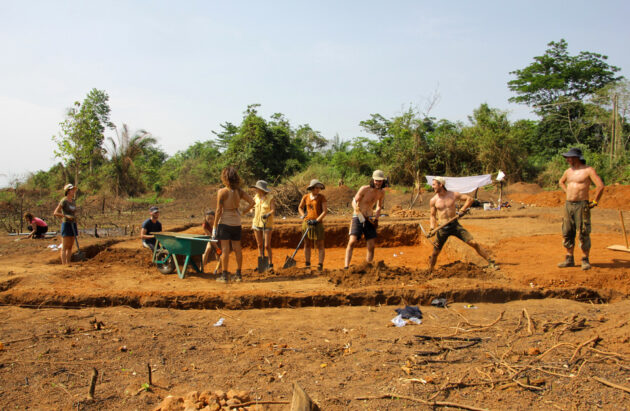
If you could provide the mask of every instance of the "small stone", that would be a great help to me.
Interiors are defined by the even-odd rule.
[[[200,396],[198,391],[191,391],[184,396],[184,399],[191,402],[198,402]]]
[[[226,393],[224,391],[220,390],[216,390],[215,392],[214,390],[214,395],[220,400],[228,399],[227,398]]]
[[[236,397],[237,395],[237,391],[235,390],[231,389],[227,391],[226,395],[228,399],[232,399]]]
[[[539,348],[535,347],[530,347],[527,351],[527,355],[531,356],[538,355],[541,353]]]
[[[124,345],[122,346],[121,346],[117,349],[122,352],[126,352],[127,351],[127,347]]]
[[[241,402],[242,403],[249,402],[251,399],[248,391],[244,390],[241,390],[237,392],[237,397]]]
[[[184,402],[183,398],[181,397],[167,396],[162,402],[154,411],[178,411],[182,409]]]
[[[232,398],[227,400],[226,405],[230,407],[238,406],[240,403],[241,402],[234,398]]]

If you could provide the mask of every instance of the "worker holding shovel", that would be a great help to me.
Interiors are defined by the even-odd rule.
[[[384,202],[385,193],[384,188],[387,187],[387,180],[383,171],[379,170],[375,170],[369,185],[363,186],[359,189],[352,202],[353,208],[353,215],[350,227],[348,244],[346,250],[344,268],[348,268],[352,259],[353,249],[362,236],[365,236],[367,249],[366,258],[366,262],[372,262],[374,257],[374,252],[377,233],[378,221]]]
[[[252,222],[252,228],[254,232],[257,244],[259,257],[258,270],[261,273],[269,270],[273,271],[273,266],[271,242],[271,235],[273,228],[273,218],[275,211],[274,198],[268,188],[268,184],[265,180],[260,180],[252,187],[256,192],[254,199],[255,204],[254,207],[255,213]],[[265,257],[265,251],[267,254]]]
[[[432,232],[437,231],[437,241],[434,245],[433,252],[430,258],[429,265],[429,274],[433,271],[438,256],[447,240],[451,236],[455,236],[470,246],[483,258],[488,262],[490,268],[498,268],[488,251],[483,248],[475,241],[470,233],[460,225],[458,219],[469,211],[469,207],[473,204],[473,198],[467,195],[456,192],[448,191],[445,186],[445,181],[444,177],[435,177],[432,182],[432,186],[436,194],[430,201],[430,227]],[[465,201],[459,212],[456,212],[455,203],[459,200]],[[437,228],[438,221],[442,224]]]
[[[53,215],[62,219],[61,230],[62,239],[61,258],[61,264],[68,264],[71,262],[72,250],[78,231],[76,223],[76,209],[75,196],[77,188],[71,184],[66,184],[64,187],[64,196],[59,203],[54,211]]]
[[[327,201],[325,196],[320,192],[326,188],[318,179],[312,179],[307,189],[310,192],[304,195],[298,207],[298,211],[301,217],[304,221],[302,225],[303,232],[305,232],[307,239],[305,243],[305,266],[310,269],[311,257],[311,248],[317,248],[319,252],[319,257],[318,270],[322,272],[325,255],[324,240],[324,229],[323,220],[327,213]]]

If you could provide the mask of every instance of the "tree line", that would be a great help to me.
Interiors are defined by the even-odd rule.
[[[59,163],[45,171],[39,171],[28,177],[24,185],[56,191],[67,182],[78,184],[84,192],[108,192],[118,197],[159,196],[166,189],[189,188],[219,182],[220,170],[227,165],[235,165],[247,182],[263,178],[274,184],[299,173],[306,173],[328,181],[342,180],[349,185],[358,185],[377,168],[386,170],[392,184],[421,188],[425,174],[454,176],[487,173],[503,170],[510,181],[527,181],[549,186],[555,185],[565,164],[558,154],[573,146],[582,148],[589,163],[595,166],[607,182],[630,183],[630,162],[627,154],[630,131],[630,83],[618,74],[620,69],[607,63],[607,56],[586,51],[570,56],[567,41],[550,42],[544,55],[534,57],[532,64],[509,73],[514,77],[506,86],[515,94],[510,101],[527,105],[537,114],[538,120],[509,120],[507,112],[483,103],[473,110],[467,122],[433,118],[429,110],[410,107],[400,114],[389,118],[374,113],[359,123],[366,135],[343,140],[337,135],[328,139],[308,124],[294,126],[281,112],[264,119],[258,112],[259,104],[247,105],[240,124],[224,123],[208,138],[170,156],[159,147],[155,138],[146,130],[133,131],[125,124],[116,127],[110,120],[109,97],[105,90],[92,89],[82,102],[75,102],[60,125],[60,132],[54,139]],[[105,138],[106,130],[111,130],[117,138]]]

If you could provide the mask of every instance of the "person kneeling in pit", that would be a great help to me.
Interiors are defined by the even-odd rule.
[[[439,254],[447,240],[451,236],[455,236],[470,246],[483,258],[488,262],[490,268],[498,269],[498,267],[488,252],[477,243],[469,232],[459,224],[457,217],[461,217],[468,212],[470,207],[473,202],[473,198],[467,195],[456,192],[448,191],[445,186],[445,179],[442,177],[435,177],[432,182],[432,187],[436,193],[430,201],[430,229],[433,230],[437,227],[438,223],[444,223],[454,218],[457,218],[447,225],[441,228],[437,233],[437,245],[436,243],[429,261],[429,275],[433,271]],[[466,201],[458,213],[456,211],[455,204],[457,200]]]

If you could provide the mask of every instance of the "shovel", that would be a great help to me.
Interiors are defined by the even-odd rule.
[[[77,261],[84,261],[86,258],[85,252],[81,251],[78,240],[78,236],[76,231],[74,222],[70,222],[73,232],[77,248],[77,252],[72,255],[72,260]]]
[[[267,218],[263,218],[262,221],[263,221],[262,240],[262,257],[258,257],[258,271],[259,273],[263,273],[268,270],[269,266],[269,258],[265,256],[265,231]]]
[[[307,228],[302,237],[291,257],[287,256],[285,262],[283,266],[283,269],[285,269],[293,267],[296,265],[296,261],[294,259],[295,256],[305,238],[310,230],[310,226],[307,226]]]

